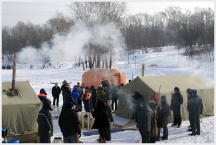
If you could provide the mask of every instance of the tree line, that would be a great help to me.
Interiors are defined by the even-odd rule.
[[[133,52],[137,49],[141,49],[145,54],[152,48],[167,46],[171,45],[176,46],[181,49],[184,48],[188,56],[192,58],[195,53],[201,52],[206,54],[210,61],[214,59],[214,11],[210,8],[194,8],[194,12],[178,7],[169,7],[162,11],[152,15],[145,13],[141,13],[133,15],[126,15],[126,2],[73,2],[69,7],[71,14],[70,16],[65,16],[59,12],[52,18],[42,25],[36,25],[29,22],[28,23],[18,22],[15,26],[11,28],[4,26],[2,30],[2,56],[8,56],[9,61],[11,59],[14,52],[19,52],[23,47],[31,46],[37,49],[41,49],[43,42],[47,42],[51,48],[53,44],[52,39],[55,34],[66,35],[69,33],[71,26],[72,28],[79,19],[85,22],[90,30],[97,24],[104,24],[108,22],[113,22],[120,31],[125,41],[125,51]],[[102,68],[100,67],[108,68],[112,68],[113,54],[116,53],[109,48],[113,45],[105,46],[99,46],[101,45],[91,43],[90,45],[84,48],[86,53],[78,58],[77,62],[78,65],[83,64],[83,68],[89,67],[90,68]],[[45,59],[49,61],[49,58]]]

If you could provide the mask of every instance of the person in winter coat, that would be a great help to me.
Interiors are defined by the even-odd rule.
[[[44,99],[47,99],[46,95],[48,94],[46,93],[45,89],[42,88],[40,91],[40,95],[39,93],[38,96],[41,101],[42,103]]]
[[[59,96],[61,92],[60,86],[59,88],[57,81],[55,84],[55,86],[53,86],[52,91],[53,101],[53,105],[55,105],[55,100],[56,102],[57,100],[56,105],[59,106]]]
[[[107,99],[107,97],[106,99],[107,95],[104,91],[102,87],[99,87],[97,92],[96,95],[96,105],[98,101],[98,100],[102,100],[103,101]]]
[[[106,107],[104,101],[100,99],[97,102],[95,110],[94,110],[92,115],[95,119],[93,126],[93,128],[98,129],[99,133],[99,137],[100,136],[98,141],[100,142],[98,143],[105,143],[106,141],[106,128],[110,127],[109,119],[106,111]]]
[[[75,111],[75,107],[76,107],[73,103],[69,102],[68,102],[64,104],[66,107],[65,109],[65,106],[59,117],[59,126],[63,135],[64,144],[65,143],[79,143],[79,141],[77,135],[80,137],[81,137],[81,125],[78,116],[77,112]]]
[[[77,86],[74,86],[72,91],[70,95],[72,98],[73,96],[73,98],[75,102],[74,101],[75,105],[78,105],[78,99],[80,95],[79,88],[78,90]]]
[[[92,104],[91,108],[92,110],[95,109],[96,103],[96,94],[97,92],[95,88],[93,87],[95,86],[91,86],[90,90],[91,94],[91,104]]]
[[[143,101],[144,101],[144,99],[142,95],[137,91],[134,91],[134,95],[132,96],[133,100],[132,100],[134,108],[133,106],[133,110],[135,119],[136,124],[137,123],[137,119],[138,113],[140,106],[140,102]]]
[[[117,103],[119,96],[118,92],[118,88],[115,86],[113,85],[115,84],[112,84],[110,90],[110,94],[112,102],[111,107],[113,111],[117,110]],[[115,110],[114,107],[114,103],[115,105]]]
[[[191,102],[189,106],[188,105],[189,116],[191,124],[192,133],[188,135],[200,135],[200,116],[203,112],[203,105],[201,97],[200,98],[197,94],[197,90],[192,90]]]
[[[44,99],[43,102],[43,106],[41,110],[39,111],[37,120],[38,126],[38,134],[40,141],[40,143],[51,143],[50,137],[54,136],[53,135],[53,128],[52,117],[50,111],[54,110],[51,107],[51,101],[48,99]]]
[[[145,101],[146,100],[141,101],[139,107],[140,105],[139,111],[138,109],[137,122],[136,126],[140,133],[142,137],[142,143],[150,143],[150,138],[151,124],[153,117],[153,112],[149,106]]]
[[[90,107],[91,103],[90,105],[91,93],[92,92],[90,92],[88,87],[85,88],[85,94],[84,92],[83,99],[84,107],[86,112],[91,112]]]
[[[106,128],[105,129],[105,135],[106,141],[111,141],[111,128],[110,127],[114,120],[112,114],[112,112],[110,106],[110,102],[107,100],[105,100],[104,103],[105,103],[106,113],[107,113],[110,126]]]
[[[83,91],[82,87],[81,87],[79,82],[77,82],[77,88],[79,89],[80,95],[80,97],[79,95],[77,102],[78,100],[77,104],[78,102],[79,112],[83,111],[82,110],[82,105],[83,95]]]
[[[181,112],[180,108],[182,103],[183,103],[183,98],[181,94],[180,95],[180,91],[178,87],[175,87],[174,90],[174,94],[172,95],[171,104],[171,110],[173,111],[174,119],[174,123],[171,125],[172,127],[177,126],[179,128],[181,125],[181,120],[182,122],[181,116]]]
[[[187,109],[189,113],[189,110],[188,110],[191,103],[191,99],[192,93],[191,95],[192,92],[190,88],[189,88],[186,90],[187,94]],[[188,131],[192,131],[191,127],[191,123],[190,120],[191,120],[189,117],[189,121],[190,125],[188,127]],[[190,117],[190,114],[189,115]]]
[[[158,115],[158,109],[160,102],[159,104],[158,97],[158,96],[159,95],[155,94],[151,97],[151,100],[149,102],[149,107],[152,109],[153,113],[153,118],[151,124],[151,130],[150,139],[150,143],[156,143],[154,142],[159,140],[158,137],[158,131],[160,131],[157,125],[158,123],[158,118],[159,120]]]
[[[68,84],[66,80],[65,79],[62,83],[64,84],[61,86],[61,88],[63,99],[63,104],[66,103],[67,98],[70,97],[71,91],[70,85]]]
[[[160,116],[162,120],[163,132],[162,140],[164,140],[168,139],[168,130],[167,126],[169,121],[170,112],[170,108],[167,102],[166,97],[164,94],[162,97],[161,95],[161,100],[159,112]]]

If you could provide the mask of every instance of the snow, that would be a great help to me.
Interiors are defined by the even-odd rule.
[[[204,56],[197,56],[190,60],[188,56],[182,55],[183,49],[178,50],[173,46],[168,47],[163,47],[161,52],[153,52],[151,51],[143,54],[141,51],[136,51],[136,66],[135,63],[135,59],[133,62],[133,55],[129,55],[129,65],[128,62],[128,56],[121,53],[121,55],[117,61],[113,63],[113,68],[116,68],[122,71],[126,75],[127,80],[132,79],[132,73],[134,78],[141,75],[142,64],[145,64],[145,75],[148,76],[171,75],[197,75],[209,80],[212,85],[214,82],[214,61],[209,62],[209,59]],[[39,93],[40,89],[43,88],[47,91],[48,97],[52,101],[51,90],[53,86],[52,82],[58,82],[60,87],[63,80],[67,80],[67,82],[72,82],[71,87],[77,83],[82,81],[81,79],[84,72],[82,66],[80,67],[75,66],[69,62],[63,62],[58,64],[51,64],[51,66],[47,65],[47,68],[41,70],[42,64],[34,64],[34,68],[30,70],[30,64],[17,64],[16,79],[18,81],[24,81],[28,80],[36,93]],[[182,122],[181,128],[175,128],[171,127],[171,124],[168,124],[169,136],[168,140],[156,142],[157,143],[214,143],[214,115],[209,117],[203,118],[201,120],[201,135],[193,136],[188,135],[187,127],[189,124],[188,120]],[[137,131],[126,130],[122,132],[112,133],[112,141],[108,141],[108,143],[133,143],[134,139],[137,134]],[[96,143],[97,141],[98,135],[86,136],[82,135],[81,140],[85,143]],[[12,80],[12,70],[2,70],[2,80],[3,82]],[[53,139],[58,136],[62,136],[58,123],[57,119],[53,119],[54,129],[54,136],[51,138]],[[114,117],[115,123],[118,124],[123,125],[129,122],[131,120],[115,116]],[[63,104],[62,100],[60,95],[60,106]],[[88,130],[82,130],[83,132]]]

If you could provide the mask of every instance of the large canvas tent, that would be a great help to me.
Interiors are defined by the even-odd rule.
[[[38,113],[42,106],[42,104],[28,81],[17,81],[15,84],[15,89],[19,91],[17,96],[8,96],[6,92],[11,88],[12,83],[10,82],[2,82],[2,126],[6,128],[7,128],[8,131],[7,136],[10,137],[11,132],[14,132],[18,134],[22,134],[24,131],[31,132],[37,132],[38,129],[37,120]],[[32,135],[26,135],[19,137],[17,135],[16,139],[19,139],[21,143],[22,142],[33,142],[37,139],[35,134]]]
[[[92,85],[96,88],[98,88],[101,84],[103,78],[105,78],[111,84],[112,82],[115,86],[119,86],[121,83],[126,84],[126,78],[124,74],[120,70],[114,69],[101,68],[97,68],[95,69],[91,69],[85,72],[82,76],[82,82],[81,86],[84,87],[91,87]]]
[[[156,93],[160,96],[165,95],[167,98],[168,103],[170,104],[171,100],[171,94],[174,88],[175,87],[179,87],[182,95],[183,97],[183,105],[181,105],[182,120],[183,119],[188,119],[187,102],[187,98],[186,89],[188,88],[195,89],[198,91],[198,95],[202,98],[204,110],[203,111],[203,115],[206,116],[214,115],[214,86],[206,80],[200,77],[194,76],[186,76],[182,75],[180,76],[140,76],[136,78],[121,89],[120,94],[118,105],[118,109],[116,113],[118,116],[131,119],[133,117],[133,113],[131,109],[132,107],[131,103],[133,94],[134,96],[134,94],[135,89],[137,91],[144,96],[144,99],[148,102],[149,102],[152,95]]]

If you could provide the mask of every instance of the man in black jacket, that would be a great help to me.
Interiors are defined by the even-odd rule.
[[[81,137],[81,126],[80,121],[79,121],[77,112],[75,110],[75,105],[73,103],[69,102],[63,105],[66,105],[62,111],[59,117],[59,124],[61,131],[63,135],[64,143],[79,143],[78,137],[77,136]]]
[[[190,93],[192,93],[190,106],[188,106],[189,116],[191,124],[192,133],[188,135],[200,135],[200,115],[202,114],[203,110],[203,105],[202,100],[197,94],[197,90],[192,90],[192,92]]]
[[[137,119],[138,113],[140,106],[140,102],[143,102],[144,100],[143,96],[137,91],[134,91],[134,95],[132,96],[133,100],[132,99],[133,105],[133,109],[135,120],[136,124],[137,123]]]
[[[53,101],[53,105],[55,105],[55,101],[57,100],[56,106],[60,105],[59,104],[59,96],[61,92],[60,86],[59,88],[57,81],[55,84],[55,86],[53,86],[52,91]]]
[[[144,100],[140,102],[140,107],[138,113],[137,120],[137,124],[136,126],[140,133],[142,137],[142,143],[150,143],[150,138],[151,124],[153,117],[153,112],[146,102]]]
[[[173,111],[174,119],[174,123],[171,125],[172,127],[177,126],[179,128],[181,125],[181,120],[182,122],[181,115],[181,111],[180,107],[181,109],[181,105],[183,102],[183,98],[180,92],[180,89],[177,87],[174,88],[174,93],[171,100],[171,110]]]
[[[41,110],[39,111],[37,120],[38,124],[38,135],[40,139],[40,143],[51,143],[50,137],[53,136],[53,126],[51,114],[49,111],[50,110],[52,111],[51,105],[51,101],[48,99],[44,99],[43,104],[43,106]]]

